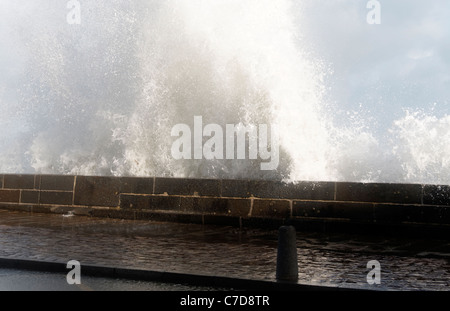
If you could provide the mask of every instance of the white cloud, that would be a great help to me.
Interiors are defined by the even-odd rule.
[[[450,69],[450,3],[445,0],[422,1],[418,0],[403,0],[381,1],[381,25],[367,25],[366,20],[366,1],[330,1],[307,0],[301,15],[302,30],[306,30],[305,36],[317,52],[317,56],[329,63],[335,73],[330,79],[332,86],[330,97],[345,107],[352,108],[362,102],[379,113],[391,120],[404,106],[424,107],[434,102],[445,103],[450,97],[450,88],[443,85],[443,80],[448,82]],[[406,92],[411,88],[415,88],[414,92]]]

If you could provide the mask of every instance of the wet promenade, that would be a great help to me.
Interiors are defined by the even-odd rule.
[[[0,210],[0,257],[66,262],[73,259],[85,264],[93,264],[185,273],[202,274],[263,280],[275,280],[277,244],[277,231],[253,229],[158,222],[99,218],[51,214],[33,214]],[[413,239],[342,234],[324,234],[297,232],[297,239],[299,266],[299,283],[305,284],[355,288],[390,290],[450,290],[450,240]],[[381,285],[367,285],[366,277],[369,270],[366,266],[369,260],[378,260],[381,265]]]

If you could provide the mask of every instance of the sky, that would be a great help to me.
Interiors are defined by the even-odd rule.
[[[370,10],[366,8],[367,0],[302,0],[293,2],[293,15],[298,18],[299,32],[314,54],[315,58],[322,61],[334,73],[328,76],[328,84],[333,87],[328,95],[330,100],[351,108],[370,105],[373,112],[395,109],[394,114],[398,116],[401,107],[409,107],[430,108],[435,102],[437,111],[448,112],[450,89],[450,20],[450,2],[443,0],[380,0],[381,14],[381,25],[369,25],[366,20],[366,16]],[[11,89],[19,74],[23,64],[24,58],[10,34],[18,24],[17,20],[23,20],[25,25],[31,26],[26,20],[35,8],[29,1],[18,1],[5,0],[0,3],[0,66],[0,88],[4,96],[12,96],[6,89]]]
[[[443,173],[450,172],[450,163],[441,163],[439,159],[430,159],[433,153],[442,158],[450,157],[450,151],[439,146],[450,134],[450,91],[450,0],[380,0],[380,24],[368,24],[367,16],[371,9],[367,8],[368,0],[280,0],[272,2],[261,1],[262,5],[279,5],[284,8],[287,2],[296,28],[297,43],[302,51],[317,66],[322,87],[321,104],[333,118],[334,126],[339,129],[349,127],[367,129],[369,141],[373,135],[378,148],[393,139],[389,132],[397,125],[403,128],[396,137],[404,140],[396,147],[407,149],[404,163],[414,163],[412,170],[426,171],[428,167],[425,163],[443,166]],[[114,100],[108,94],[117,89],[116,83],[133,82],[132,63],[126,59],[128,43],[116,41],[127,39],[132,43],[140,38],[133,28],[145,24],[137,15],[120,13],[148,2],[143,0],[127,1],[116,0],[106,1],[80,0],[82,10],[90,10],[89,17],[100,17],[82,24],[81,29],[88,29],[88,33],[76,32],[77,37],[88,45],[74,47],[74,53],[79,59],[71,59],[69,41],[63,37],[66,32],[66,2],[59,0],[1,0],[0,5],[0,124],[4,130],[0,134],[0,168],[13,172],[27,170],[20,167],[19,162],[26,161],[31,145],[39,140],[38,133],[21,135],[29,130],[30,107],[23,103],[23,94],[29,91],[28,68],[32,68],[34,76],[44,79],[47,86],[57,85],[56,95],[64,98],[72,85],[63,68],[69,68],[70,74],[85,70],[78,77],[80,81],[78,90],[86,99],[77,120],[67,120],[81,123],[92,110],[96,94],[101,94],[105,100]],[[184,15],[196,19],[195,11],[204,8],[202,0],[187,2],[173,0],[171,7],[190,11],[188,3],[196,3],[192,10]],[[41,101],[36,101],[30,111],[45,114],[45,108],[63,114],[73,108],[74,102],[70,102],[67,107],[44,106]],[[113,62],[123,65],[124,80],[115,80],[111,75],[102,77],[103,71],[114,69]],[[156,30],[148,29],[149,38],[153,38],[152,31],[169,31],[163,19]],[[150,7],[154,12],[146,16],[158,16],[159,0],[152,0]],[[84,73],[97,85],[83,86]],[[123,88],[121,96],[126,100],[135,94]],[[64,144],[73,137],[68,135],[57,138]],[[259,3],[252,0],[244,0],[252,3],[248,8],[258,8]],[[92,51],[91,56],[75,54],[80,51]],[[89,61],[99,64],[98,68],[88,68]],[[43,117],[46,123],[63,121]],[[76,61],[87,56],[86,62],[77,65]],[[48,72],[47,76],[39,75],[41,67]],[[414,135],[421,136],[420,143],[414,143]],[[46,50],[40,43],[51,44],[51,49]],[[57,132],[64,127],[57,125],[52,130]],[[59,154],[65,150],[55,148],[54,153]],[[357,155],[359,161],[368,154]],[[353,154],[346,154],[343,158],[350,159]],[[19,140],[26,140],[21,146],[17,145]],[[427,132],[437,132],[428,138]],[[47,125],[42,123],[39,127],[45,129]],[[235,6],[240,8],[239,2],[233,2]],[[177,25],[172,20],[167,25]],[[212,10],[217,18],[218,10]],[[68,81],[56,81],[61,77]],[[108,135],[105,129],[100,135]],[[353,166],[354,158],[347,167]],[[438,181],[449,183],[445,178]],[[128,30],[122,26],[132,25]],[[103,14],[94,13],[103,10]],[[227,3],[221,0],[216,3]],[[41,109],[35,105],[43,105]]]
[[[346,0],[326,1],[308,0],[302,2],[303,10],[298,10],[305,36],[305,41],[311,43],[315,56],[321,59],[334,73],[328,76],[329,85],[332,89],[328,95],[330,101],[336,101],[340,106],[356,110],[360,109],[379,119],[381,125],[386,126],[382,121],[400,117],[403,113],[403,109],[434,109],[436,113],[443,115],[449,112],[450,106],[450,18],[450,2],[443,0],[422,1],[418,0],[380,0],[381,24],[367,24],[366,17],[370,10],[366,8],[367,0]]]

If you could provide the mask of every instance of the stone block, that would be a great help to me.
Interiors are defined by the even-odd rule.
[[[403,222],[419,223],[442,224],[450,224],[450,207],[433,205],[406,205],[384,204],[375,204],[374,212],[376,223],[392,223],[399,224]]]
[[[120,177],[120,193],[124,193],[147,194],[153,194],[153,178],[151,177],[147,178],[139,177]]]
[[[250,197],[250,191],[249,193],[248,187],[249,181],[247,180],[238,180],[226,179],[221,181],[221,196],[224,197],[234,197],[245,198]]]
[[[6,189],[38,189],[38,184],[37,181],[35,186],[35,175],[18,175],[6,174],[4,175],[3,184],[3,188]]]
[[[285,183],[279,181],[263,180],[233,180],[222,180],[221,195],[223,197],[238,197],[245,198],[252,197],[265,198],[273,198],[275,199],[280,198],[281,189],[285,186]]]
[[[373,221],[374,207],[372,203],[346,202],[341,202],[325,201],[321,202],[317,201],[293,201],[293,217],[307,217],[330,218],[337,218],[354,220],[359,221]]]
[[[423,204],[438,205],[443,205],[450,206],[450,186],[446,185],[425,185],[423,191]]]
[[[233,188],[230,184],[227,188],[238,192],[241,187],[245,190],[246,194],[249,195],[260,198],[285,199],[295,199],[318,200],[334,200],[335,182],[308,182],[286,183],[280,181],[250,180],[245,183],[241,182],[243,185],[236,186]],[[232,196],[232,191],[228,190],[227,195]]]
[[[449,208],[445,206],[419,205],[409,205],[402,207],[403,221],[408,222],[433,224],[431,223],[440,224],[450,224],[450,219]]]
[[[293,201],[292,212],[292,217],[318,217],[325,218],[344,217],[343,214],[339,215],[335,208],[334,202],[331,201],[327,202],[303,201]]]
[[[374,183],[356,183],[338,182],[336,186],[336,201],[343,201],[365,202],[388,203],[417,204],[420,204],[422,199],[422,186],[417,184],[396,184]]]
[[[120,196],[120,205],[121,209],[146,210],[159,210],[180,211],[180,197],[174,196],[166,196],[144,195],[122,194]]]
[[[41,175],[40,178],[40,189],[43,190],[50,190],[69,191],[73,191],[74,187],[74,181],[75,177],[74,176],[64,175]]]
[[[260,198],[271,198],[275,199],[280,198],[281,190],[285,184],[281,182],[277,181],[256,180],[252,180],[248,182],[248,191],[250,194],[252,196]]]
[[[405,206],[396,204],[374,204],[374,220],[378,223],[399,223],[405,220]]]
[[[248,199],[219,198],[214,198],[194,197],[192,198],[182,198],[182,205],[185,211],[190,212],[212,215],[239,216],[248,216],[250,209],[251,201]]]
[[[120,179],[116,177],[83,176],[77,176],[76,181],[74,203],[76,205],[92,206],[115,207],[119,206],[119,197],[121,185]]]
[[[335,182],[298,182],[296,183],[288,183],[283,185],[280,190],[280,198],[287,199],[292,199],[315,200],[334,200]]]
[[[290,218],[290,202],[286,200],[280,200],[258,199],[253,199],[253,206],[251,214],[252,217],[258,217],[279,218]]]
[[[39,204],[65,205],[72,205],[73,194],[72,192],[62,191],[41,191],[40,194]]]
[[[21,194],[20,203],[39,203],[39,191],[37,190],[21,190]]]
[[[198,179],[176,178],[155,178],[155,190],[154,194],[162,194],[166,193],[170,195],[192,195],[197,194],[201,196],[213,196],[217,197],[220,196],[220,180],[210,179]]]
[[[0,202],[11,203],[19,203],[20,197],[20,190],[12,190],[0,189]]]

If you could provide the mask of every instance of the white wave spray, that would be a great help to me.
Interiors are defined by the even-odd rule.
[[[70,25],[65,22],[67,8],[58,1],[49,1],[36,1],[26,7],[11,1],[2,4],[0,16],[14,14],[21,19],[5,18],[3,22],[8,32],[0,32],[1,38],[15,38],[11,44],[19,53],[12,58],[18,66],[11,76],[16,83],[14,92],[7,92],[13,88],[2,79],[0,91],[1,125],[9,129],[0,133],[0,172],[5,173],[30,173],[235,178],[442,183],[450,184],[450,149],[443,142],[450,136],[450,119],[410,113],[392,125],[389,139],[381,140],[362,121],[339,127],[335,119],[338,108],[326,102],[324,77],[333,73],[311,54],[301,35],[302,29],[290,12],[302,9],[301,2],[284,0],[209,1],[201,0],[179,1],[82,1],[82,21],[80,25]],[[260,171],[259,160],[176,160],[171,157],[171,128],[178,123],[192,124],[195,115],[202,115],[204,123],[227,124],[278,124],[281,141],[280,167],[275,171]]]

